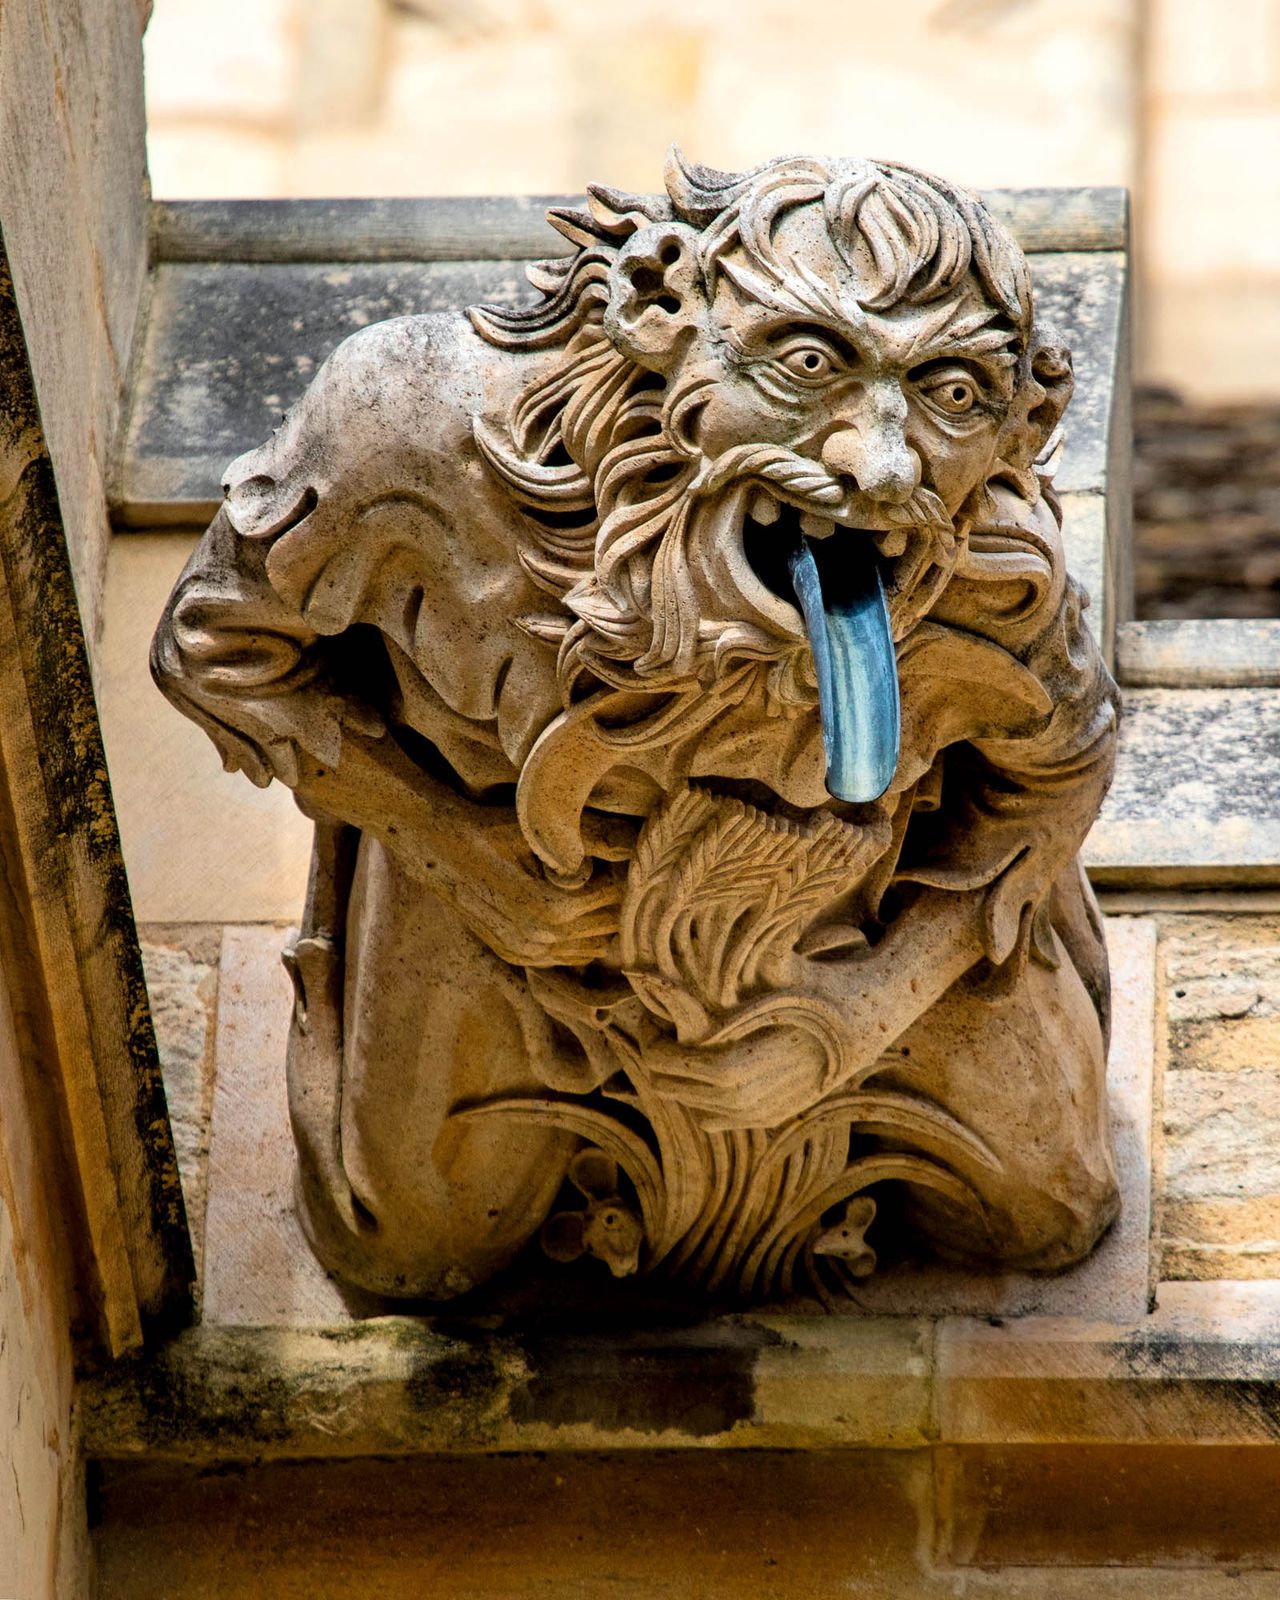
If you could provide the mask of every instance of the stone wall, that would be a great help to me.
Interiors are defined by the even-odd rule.
[[[587,180],[650,188],[665,146],[674,139],[699,159],[735,168],[796,148],[894,156],[981,186],[1125,183],[1133,171],[1135,0],[1018,0],[902,0],[894,6],[814,0],[800,8],[778,0],[636,0],[607,14],[589,0],[228,0],[213,11],[201,0],[157,0],[147,37],[149,139],[156,194],[162,197],[385,195],[578,192]]]
[[[45,1106],[32,1104],[31,1083],[25,1082],[9,992],[0,984],[0,1266],[0,1595],[18,1600],[87,1600],[89,1589],[83,1474],[72,1415],[73,1383],[70,1263],[45,1176],[51,1168],[51,1130],[40,1122]]]
[[[404,0],[231,0],[214,14],[198,0],[158,0],[147,41],[151,156],[158,194],[167,197],[576,192],[588,178],[650,187],[662,145],[674,138],[701,159],[734,167],[795,147],[889,154],[980,186],[1121,183],[1134,189],[1144,295],[1137,329],[1141,372],[1207,399],[1276,393],[1280,368],[1280,0],[1093,0],[1067,7],[1045,0],[908,0],[892,7],[818,0],[799,11],[776,0],[635,0],[604,34],[590,0]]]
[[[79,600],[92,657],[97,638],[109,535],[106,503],[117,424],[129,370],[134,333],[146,272],[148,203],[140,43],[141,17],[135,0],[101,0],[89,6],[70,1],[8,0],[0,10],[0,214],[55,472]]]
[[[983,1555],[1014,1549],[1025,1561],[993,1570],[945,1564],[925,1576],[912,1558],[938,1537],[928,1518],[932,1469],[926,1458],[908,1451],[666,1453],[623,1449],[609,1454],[268,1465],[200,1478],[166,1463],[125,1469],[105,1497],[111,1532],[102,1544],[102,1600],[259,1600],[343,1600],[352,1593],[375,1594],[382,1600],[540,1600],[549,1595],[584,1600],[883,1600],[1153,1600],[1274,1600],[1275,1572],[1062,1567],[1052,1549],[1020,1547],[1017,1522],[1029,1499],[1056,1497],[1064,1535],[1089,1542],[1098,1504],[1120,1476],[1141,1477],[1151,1491],[1123,1542],[1127,1553],[1169,1545],[1151,1537],[1165,1507],[1177,1512],[1204,1493],[1179,1474],[1179,1463],[1159,1463],[1104,1448],[1075,1481],[1043,1460],[991,1461],[986,1470],[1001,1494],[984,1540],[964,1529]],[[1241,1549],[1240,1527],[1259,1502],[1241,1492],[1241,1452],[1224,1452],[1214,1499],[1223,1549]]]
[[[1208,400],[1273,396],[1280,390],[1280,65],[1280,0],[1153,0],[1149,7],[1141,125],[1144,160],[1138,186],[1145,293],[1139,332],[1143,375]]]
[[[6,610],[0,630],[0,1151],[0,1596],[17,1600],[87,1600],[91,1587],[83,1462],[74,1410],[73,1326],[87,1335],[98,1309],[100,1262],[82,1234],[88,1212],[72,1150],[84,1129],[68,1129],[64,1072],[83,1090],[96,1068],[116,1065],[83,1044],[66,1049],[75,1022],[58,1005],[84,976],[63,944],[50,948],[49,931],[115,844],[108,794],[93,766],[92,708],[66,572],[68,559],[91,652],[100,620],[110,531],[106,509],[111,460],[146,274],[147,208],[140,37],[144,19],[135,0],[6,0],[0,8],[0,301],[3,308],[3,506],[0,510],[0,590]],[[34,632],[48,651],[39,688],[57,696],[63,739],[50,738],[46,717],[34,736],[30,643]],[[48,785],[70,738],[75,741],[74,795],[58,792],[72,823],[52,817]],[[84,792],[93,787],[95,861],[77,877],[65,857],[83,846]],[[102,901],[87,909],[98,951],[116,947]],[[66,587],[43,582],[34,607],[25,584],[37,569]],[[58,496],[48,490],[50,457]],[[104,1194],[116,1175],[99,1176]]]
[[[1211,403],[1148,387],[1134,396],[1134,525],[1137,616],[1150,618],[1269,617],[1280,614],[1280,398]]]
[[[1169,916],[1163,926],[1165,1020],[1162,1041],[1166,1067],[1162,1082],[1164,1158],[1161,1276],[1167,1279],[1280,1280],[1280,916],[1238,914],[1234,916]]]

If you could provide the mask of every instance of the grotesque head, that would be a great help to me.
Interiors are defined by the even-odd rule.
[[[776,696],[810,701],[849,664],[864,687],[891,669],[894,644],[926,613],[951,576],[968,530],[989,514],[989,485],[1002,478],[1029,500],[1039,492],[1031,469],[1069,397],[1070,367],[1063,352],[1035,340],[1027,265],[1015,242],[970,195],[904,167],[862,161],[788,157],[735,177],[671,159],[662,199],[593,189],[591,213],[555,213],[551,219],[578,247],[576,256],[534,272],[549,300],[529,313],[477,312],[477,328],[500,345],[562,346],[563,357],[520,398],[504,441],[481,431],[481,447],[521,500],[536,530],[525,563],[559,594],[571,616],[560,658],[567,675],[585,669],[616,682],[620,669],[653,687],[712,676],[743,656],[769,663]]]

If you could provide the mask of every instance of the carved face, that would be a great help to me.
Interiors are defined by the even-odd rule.
[[[952,566],[954,524],[992,473],[1016,389],[1019,330],[968,273],[948,293],[921,303],[908,299],[870,310],[883,295],[883,271],[864,237],[843,252],[832,240],[820,206],[808,205],[785,212],[770,237],[773,272],[763,273],[740,244],[717,259],[711,291],[699,262],[700,236],[688,226],[664,223],[643,231],[621,253],[606,328],[619,347],[668,381],[667,414],[681,416],[684,441],[708,463],[730,463],[737,452],[754,487],[742,506],[740,529],[721,528],[722,537],[737,541],[755,582],[739,569],[744,597],[776,625],[799,626],[787,564],[800,539],[850,541],[880,568],[900,634],[914,619],[910,602],[934,566],[931,595]],[[762,456],[772,458],[773,471],[760,472]]]
[[[1001,477],[1031,504],[1040,495],[1032,464],[1064,408],[1071,384],[1066,353],[1034,345],[1028,270],[1019,248],[971,196],[911,170],[852,160],[785,158],[741,177],[675,166],[665,201],[593,190],[591,213],[558,214],[580,254],[535,280],[552,296],[545,307],[486,324],[496,342],[544,345],[565,326],[564,355],[522,394],[509,422],[511,447],[477,433],[487,458],[540,521],[521,559],[562,595],[571,618],[558,662],[567,696],[580,669],[606,682],[658,690],[735,673],[744,661],[766,674],[766,711],[819,702],[833,794],[862,801],[880,795],[895,773],[899,718],[895,646],[928,612],[952,576],[970,528],[989,513],[988,484]],[[590,511],[578,537],[565,517]]]
[[[937,309],[902,305],[882,314],[819,321],[745,300],[722,278],[710,310],[708,336],[691,340],[686,360],[702,365],[713,360],[721,370],[698,419],[697,440],[710,457],[746,440],[778,444],[818,462],[847,486],[851,496],[841,520],[855,512],[861,527],[896,526],[884,508],[901,506],[921,484],[935,492],[953,517],[988,470],[1011,391],[1009,368],[967,355],[958,329],[983,309],[980,296],[971,285],[947,304],[945,317]]]

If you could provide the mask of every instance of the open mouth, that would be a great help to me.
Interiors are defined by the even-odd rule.
[[[829,792],[840,800],[863,804],[877,799],[888,789],[897,766],[900,740],[900,705],[896,658],[883,569],[892,564],[878,547],[875,531],[837,525],[768,496],[757,496],[743,524],[743,551],[757,579],[775,596],[797,608],[803,620],[816,670]]]

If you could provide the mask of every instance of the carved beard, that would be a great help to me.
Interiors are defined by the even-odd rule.
[[[920,488],[903,507],[875,507],[876,533],[859,525],[868,505],[819,463],[778,446],[745,443],[709,460],[691,440],[693,419],[707,379],[673,387],[620,354],[593,323],[574,336],[559,362],[518,397],[503,440],[477,421],[476,443],[527,513],[519,551],[523,566],[570,614],[563,619],[527,618],[530,630],[560,642],[559,675],[567,702],[585,675],[619,688],[661,691],[696,682],[708,684],[747,658],[767,666],[769,695],[783,704],[813,704],[818,678],[788,564],[806,533],[837,550],[839,541],[857,541],[857,558],[877,566],[884,583],[894,639],[900,640],[931,608],[954,571],[962,532],[933,493]]]
[[[791,565],[803,543],[818,543],[835,558],[874,564],[882,573],[895,640],[919,623],[951,576],[957,557],[957,528],[935,495],[921,488],[902,507],[878,508],[876,532],[858,526],[857,497],[813,460],[776,446],[743,443],[713,460],[656,445],[642,459],[619,460],[608,476],[610,490],[620,502],[601,516],[594,570],[563,597],[583,626],[574,644],[579,660],[609,679],[622,661],[650,688],[714,678],[746,657],[777,665],[775,689],[785,698],[812,700],[815,680]],[[653,488],[655,462],[669,481]]]

